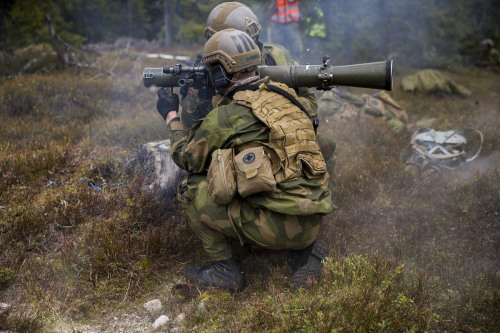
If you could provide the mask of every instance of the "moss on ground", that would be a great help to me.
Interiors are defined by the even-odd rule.
[[[471,69],[459,69],[449,75],[473,91],[473,97],[467,98],[408,95],[397,88],[391,95],[408,111],[412,123],[423,118],[436,117],[435,129],[444,130],[463,127],[474,127],[484,132],[485,144],[477,168],[461,172],[451,172],[432,177],[407,171],[403,162],[409,151],[410,133],[394,134],[383,128],[320,127],[321,131],[337,141],[337,173],[334,179],[334,200],[339,209],[324,220],[321,236],[329,245],[330,254],[320,282],[300,291],[291,290],[288,285],[289,270],[282,259],[270,260],[268,254],[236,246],[248,284],[242,292],[233,295],[218,291],[200,291],[189,289],[183,284],[182,271],[187,264],[206,262],[201,244],[192,233],[176,204],[157,201],[151,194],[141,190],[142,177],[125,170],[126,160],[133,156],[138,144],[166,137],[166,130],[155,110],[156,93],[141,86],[139,78],[143,67],[165,65],[161,63],[148,63],[132,50],[107,54],[97,59],[100,69],[113,69],[112,74],[94,69],[27,75],[2,80],[0,92],[0,300],[16,306],[4,316],[0,329],[33,332],[42,330],[51,331],[57,321],[105,323],[111,314],[122,311],[141,311],[141,303],[159,297],[166,305],[165,311],[172,317],[181,312],[188,315],[183,328],[187,331],[329,331],[391,331],[395,332],[492,331],[500,327],[500,270],[498,257],[500,244],[500,171],[497,156],[500,145],[498,112],[500,105],[498,76]],[[102,186],[99,191],[89,183]]]

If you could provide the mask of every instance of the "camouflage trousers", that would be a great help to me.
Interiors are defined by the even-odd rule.
[[[322,218],[319,214],[315,215],[303,216],[286,215],[274,212],[267,209],[251,207],[246,200],[238,197],[234,199],[227,205],[218,205],[211,198],[208,189],[208,183],[206,175],[192,174],[182,180],[179,186],[178,199],[192,229],[202,241],[205,250],[212,260],[217,261],[228,259],[233,256],[230,239],[234,238],[239,239],[242,244],[247,242],[266,249],[277,250],[291,249],[295,250],[302,249],[314,242],[318,234]]]

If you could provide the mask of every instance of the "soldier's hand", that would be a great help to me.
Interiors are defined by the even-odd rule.
[[[177,94],[171,93],[173,94],[169,94],[162,88],[158,89],[158,94],[157,109],[160,115],[166,120],[167,114],[171,111],[178,111],[179,105],[179,98]]]

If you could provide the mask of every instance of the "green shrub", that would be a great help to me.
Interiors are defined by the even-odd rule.
[[[375,331],[380,332],[417,332],[426,331],[433,316],[425,284],[425,277],[413,271],[405,271],[402,265],[396,265],[390,261],[376,258],[371,260],[358,255],[341,258],[327,258],[321,280],[309,286],[306,290],[278,289],[271,288],[263,293],[253,294],[249,292],[227,298],[228,293],[205,294],[201,297],[206,307],[206,311],[198,311],[193,319],[198,328],[203,330],[223,331],[226,326],[235,331],[304,332],[336,332],[340,331],[355,332]]]

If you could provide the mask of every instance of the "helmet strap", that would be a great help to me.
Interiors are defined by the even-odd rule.
[[[221,64],[217,64],[213,66],[210,66],[210,73],[215,89],[220,92],[225,90],[229,87],[232,82],[232,76],[226,72],[226,71]]]

